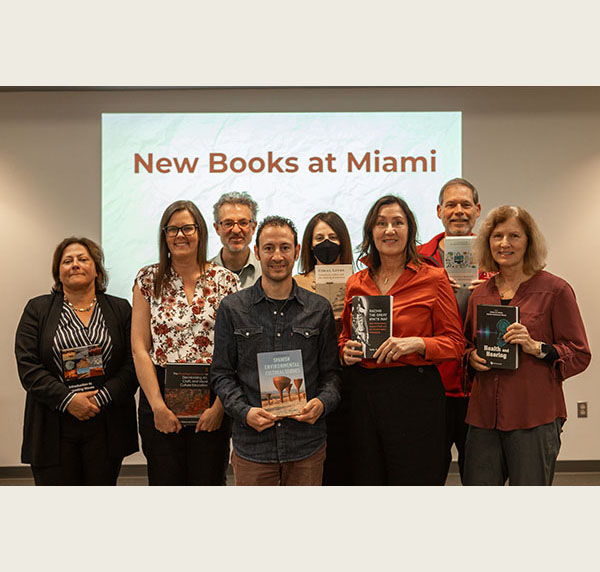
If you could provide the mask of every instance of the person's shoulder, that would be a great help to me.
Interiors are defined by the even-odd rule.
[[[26,308],[38,309],[50,306],[57,295],[56,291],[51,293],[35,296],[27,301]]]
[[[136,279],[153,278],[155,277],[158,271],[159,263],[154,263],[156,264],[147,265],[141,268],[136,275]]]
[[[239,277],[235,273],[220,265],[216,263],[208,261],[206,268],[206,275],[214,280],[218,283],[235,283]]]
[[[130,303],[127,299],[109,294],[105,293],[96,294],[98,297],[102,296],[110,303],[115,306],[121,307],[123,308],[130,307]]]
[[[531,279],[532,285],[534,285],[538,288],[541,288],[556,291],[562,290],[564,288],[572,289],[571,285],[567,281],[560,277],[544,270],[541,270],[534,275]]]
[[[442,233],[438,234],[433,237],[427,242],[417,246],[417,251],[420,255],[427,256],[432,256],[435,252],[441,239],[444,235],[443,231]]]

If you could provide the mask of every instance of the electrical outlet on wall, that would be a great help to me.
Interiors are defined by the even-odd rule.
[[[586,401],[581,401],[577,402],[577,417],[580,418],[587,418],[588,416],[588,402]]]

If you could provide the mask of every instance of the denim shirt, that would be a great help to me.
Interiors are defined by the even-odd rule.
[[[309,457],[321,448],[326,440],[325,415],[337,407],[340,397],[340,367],[338,359],[336,332],[332,309],[328,301],[323,297],[298,287],[294,280],[291,295],[280,310],[266,297],[260,279],[252,286],[223,298],[217,314],[215,326],[215,348],[211,369],[211,386],[222,401],[225,411],[234,418],[232,433],[233,447],[239,456],[250,461],[267,463],[296,461]],[[257,359],[257,353],[300,349],[302,354],[307,400],[318,397],[325,407],[323,413],[314,425],[288,418],[276,421],[275,426],[260,432],[247,425],[246,416],[251,407],[261,407]]]

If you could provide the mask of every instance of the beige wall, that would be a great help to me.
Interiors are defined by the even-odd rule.
[[[186,89],[182,90],[0,92],[0,203],[2,208],[0,305],[0,365],[4,377],[0,387],[0,466],[19,465],[24,393],[17,378],[13,349],[15,327],[27,299],[50,290],[49,266],[53,247],[67,234],[84,234],[99,241],[101,233],[101,137],[100,114],[104,112],[301,111],[414,111],[443,110],[463,112],[463,175],[475,183],[480,190],[484,214],[499,204],[519,204],[533,213],[548,241],[550,253],[548,270],[568,280],[575,289],[594,354],[600,334],[599,302],[594,293],[600,273],[595,267],[594,233],[600,213],[600,88],[415,88],[259,89]],[[586,372],[564,384],[570,421],[566,424],[560,460],[600,460],[600,386],[595,382],[599,369],[594,361]],[[589,401],[589,419],[576,419],[576,401]],[[145,462],[140,452],[126,460],[131,463]]]

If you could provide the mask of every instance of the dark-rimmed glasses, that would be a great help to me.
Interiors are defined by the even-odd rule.
[[[163,231],[167,237],[173,238],[177,236],[180,230],[184,236],[189,236],[193,235],[196,231],[198,227],[196,224],[187,224],[180,227],[176,226],[167,226],[163,227]]]
[[[246,219],[241,219],[236,221],[234,220],[227,219],[219,222],[218,223],[224,230],[228,231],[232,229],[236,224],[242,231],[248,230],[251,225],[254,221]]]

